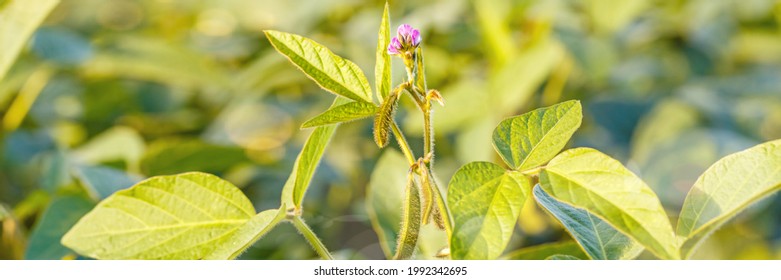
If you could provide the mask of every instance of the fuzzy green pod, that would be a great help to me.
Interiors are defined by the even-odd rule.
[[[396,253],[393,258],[397,260],[408,259],[412,257],[416,248],[421,222],[421,205],[420,194],[415,184],[412,174],[409,174],[405,194],[405,200],[403,212],[401,229],[399,233],[399,237],[397,244]]]

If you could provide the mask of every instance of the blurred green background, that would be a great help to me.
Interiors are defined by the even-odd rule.
[[[310,130],[297,129],[305,120],[325,110],[333,99],[272,49],[261,30],[274,29],[308,36],[358,64],[369,77],[373,77],[377,32],[384,2],[351,0],[230,1],[138,0],[63,0],[38,28],[0,85],[0,109],[3,129],[0,138],[0,259],[81,259],[58,242],[62,235],[102,197],[150,176],[200,170],[216,174],[239,186],[260,210],[278,207],[281,189]],[[769,0],[632,1],[610,0],[390,1],[392,28],[407,22],[422,31],[429,88],[440,89],[447,106],[435,107],[436,173],[444,186],[460,165],[477,160],[499,161],[491,145],[491,132],[501,119],[574,98],[583,101],[585,120],[570,146],[593,146],[620,160],[653,187],[674,220],[695,178],[720,157],[781,136],[781,2]],[[376,259],[384,258],[365,208],[366,185],[382,152],[372,141],[372,121],[364,120],[341,125],[325,154],[306,196],[304,217],[338,259]],[[738,216],[706,242],[694,258],[715,259],[781,259],[781,199],[774,195]],[[248,250],[241,259],[304,259],[317,257],[291,225],[283,224]],[[508,251],[570,238],[560,225],[532,203],[527,203]],[[397,116],[418,155],[422,148],[421,116],[409,101]],[[394,61],[394,82],[400,82],[404,71],[400,61]]]

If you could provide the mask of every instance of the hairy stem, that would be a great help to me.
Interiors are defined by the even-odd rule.
[[[411,149],[405,137],[399,128],[395,120],[392,120],[391,125],[391,129],[399,145],[402,152],[408,161],[409,165],[411,166],[416,163],[414,154]]]
[[[316,235],[308,226],[303,220],[300,216],[292,216],[292,223],[305,238],[315,250],[319,256],[323,259],[328,260],[333,260],[333,257],[321,241]]]

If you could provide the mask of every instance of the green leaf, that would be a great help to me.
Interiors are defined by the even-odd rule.
[[[378,34],[378,43],[376,51],[375,77],[376,93],[379,100],[385,100],[391,90],[391,58],[387,51],[387,47],[389,46],[391,40],[390,31],[389,6],[386,1],[384,8],[383,15]]]
[[[305,128],[314,127],[352,121],[372,116],[376,113],[378,107],[374,103],[356,102],[351,102],[346,104],[334,107],[302,124],[301,128]]]
[[[711,233],[730,219],[753,203],[773,193],[781,188],[781,139],[761,144],[740,152],[725,157],[718,161],[705,171],[698,179],[687,195],[680,215],[677,227],[677,234],[683,241],[681,250],[683,255],[688,258],[702,241]]]
[[[378,237],[380,246],[388,259],[395,255],[395,246],[400,228],[401,221],[400,210],[403,206],[404,190],[403,186],[406,184],[406,174],[409,168],[406,160],[397,150],[391,149],[386,149],[374,168],[370,178],[366,192],[366,202],[365,204],[372,226]]]
[[[545,192],[560,201],[583,209],[607,222],[617,230],[634,239],[660,258],[667,259],[679,259],[677,243],[668,218],[657,196],[643,181],[624,167],[621,163],[598,151],[590,148],[576,148],[564,152],[554,158],[540,174],[540,185]]]
[[[545,193],[539,185],[534,188],[533,193],[537,201],[563,224],[577,242],[580,244],[591,259],[606,260],[633,259],[643,251],[643,247],[611,226],[606,222],[585,210],[577,208],[557,200],[546,193]]]
[[[557,255],[553,255],[545,259],[548,260],[582,260],[578,258],[573,256],[568,255],[556,254]]]
[[[276,50],[285,56],[302,71],[322,88],[337,95],[361,102],[372,102],[370,86],[367,79],[359,67],[352,62],[333,54],[329,49],[310,39],[298,35],[272,30],[263,31]]]
[[[295,161],[293,171],[286,182],[281,197],[282,204],[291,205],[296,209],[300,209],[305,194],[315,170],[321,159],[325,149],[333,135],[336,129],[338,124],[332,124],[318,127],[313,130]],[[348,103],[346,99],[337,97],[331,107],[333,108]]]
[[[6,3],[0,8],[0,42],[2,42],[3,47],[0,53],[0,80],[1,82],[31,35],[51,11],[59,2],[58,0],[29,0],[21,1],[17,0]]]
[[[59,241],[65,234],[77,221],[94,207],[95,203],[84,197],[75,195],[68,195],[55,198],[43,213],[33,229],[25,255],[25,259],[56,260],[75,253],[62,245]]]
[[[235,146],[226,146],[207,143],[200,140],[190,139],[186,140],[168,139],[163,139],[153,143],[146,152],[141,160],[141,171],[148,176],[164,175],[168,175],[191,171],[197,171],[213,173],[223,172],[229,168],[237,164],[247,160],[244,150]]]
[[[273,209],[264,211],[259,213],[253,217],[245,224],[235,231],[223,244],[219,246],[213,251],[204,257],[204,259],[213,260],[218,260],[235,259],[248,248],[282,221],[285,217],[284,204],[281,209]]]
[[[581,246],[577,242],[571,241],[562,241],[564,242],[549,243],[523,248],[509,253],[501,259],[518,260],[542,260],[554,255],[563,254],[574,256],[583,259],[587,259],[588,255],[584,253]]]
[[[80,220],[61,240],[64,245],[83,255],[99,259],[200,259],[217,256],[236,255],[248,245],[238,241],[252,239],[245,236],[253,231],[244,227],[264,228],[270,214],[263,214],[257,219],[252,204],[236,186],[213,175],[195,172],[176,175],[154,177],[139,183],[128,189],[119,191],[104,200]],[[236,236],[240,233],[246,235]]]
[[[512,171],[507,171],[495,164],[487,162],[473,162],[465,165],[458,170],[452,178],[448,187],[447,199],[453,218],[453,233],[451,239],[451,252],[453,259],[494,259],[502,253],[509,241],[522,206],[530,191],[531,185],[530,180],[518,172]]]
[[[539,166],[549,161],[561,151],[581,124],[582,116],[582,109],[579,101],[575,100],[561,103],[548,107],[537,109],[522,115],[504,120],[495,129],[493,135],[493,143],[495,148],[504,161],[512,168],[518,170],[528,170]]]
[[[74,176],[78,178],[92,198],[96,200],[101,200],[106,198],[117,191],[128,188],[142,180],[140,177],[128,174],[120,170],[103,166],[80,166],[74,168]]]
[[[396,253],[393,258],[395,260],[409,259],[413,256],[417,246],[417,242],[420,231],[421,223],[421,201],[419,189],[415,182],[413,175],[410,173],[407,180],[405,191],[405,197],[403,207],[401,229],[399,233],[399,238],[397,242]]]

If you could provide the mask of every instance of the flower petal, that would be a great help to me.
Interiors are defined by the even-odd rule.
[[[422,39],[420,33],[420,31],[416,29],[413,29],[411,36],[411,38],[412,46],[416,47],[420,44]]]

